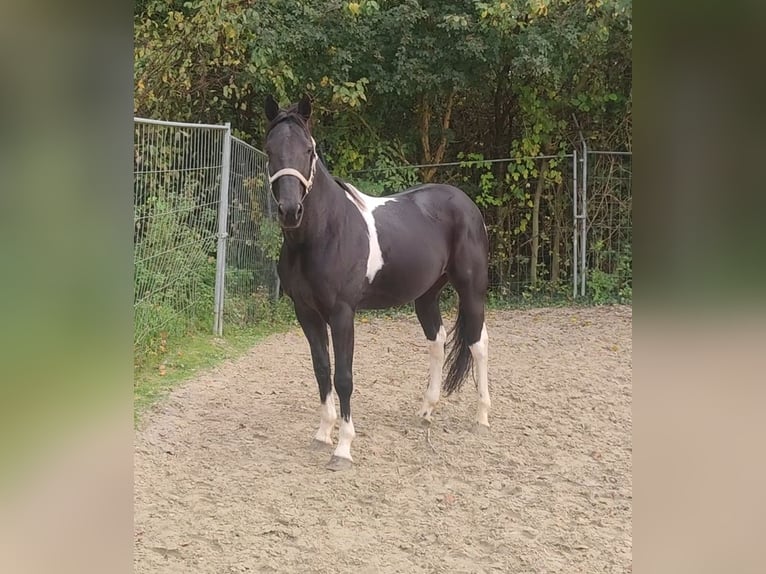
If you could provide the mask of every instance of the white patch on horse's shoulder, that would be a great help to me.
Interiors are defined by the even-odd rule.
[[[369,248],[369,253],[367,262],[366,275],[369,282],[372,283],[376,275],[382,268],[384,264],[382,253],[380,246],[374,217],[373,213],[376,208],[386,203],[396,201],[396,198],[378,197],[369,196],[362,193],[356,188],[350,184],[346,183],[351,191],[345,191],[348,198],[360,212],[368,228]]]

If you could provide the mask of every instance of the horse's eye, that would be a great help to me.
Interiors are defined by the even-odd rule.
[[[313,153],[313,148],[308,148],[307,150],[307,154],[310,155]]]

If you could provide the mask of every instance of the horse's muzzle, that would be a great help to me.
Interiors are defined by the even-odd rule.
[[[300,226],[302,219],[304,210],[302,201],[292,205],[288,205],[280,202],[278,205],[278,218],[281,226],[286,229],[292,229]]]

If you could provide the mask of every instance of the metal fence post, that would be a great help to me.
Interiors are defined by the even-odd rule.
[[[573,207],[573,274],[573,298],[577,298],[578,286],[578,252],[579,254],[578,244],[578,179],[577,175],[578,171],[578,158],[576,146],[573,151],[573,191],[572,195]]]
[[[587,230],[588,222],[587,217],[588,213],[587,194],[587,173],[588,153],[586,141],[582,138],[583,152],[582,163],[583,161],[582,184],[583,194],[582,192],[581,235],[580,245],[581,249],[581,258],[580,275],[581,284],[580,295],[584,297],[586,290],[587,264],[586,260],[587,246]]]
[[[268,215],[270,221],[274,221],[273,209],[272,205],[273,199],[271,184],[268,180],[269,175],[268,168],[268,164],[267,162],[265,173],[267,180],[266,185],[267,195],[266,199]],[[277,261],[274,261],[272,267],[275,279],[274,303],[278,302],[280,290],[280,278],[278,272],[278,268]]]
[[[213,329],[215,335],[221,336],[223,328],[224,288],[226,264],[226,250],[228,233],[229,187],[231,160],[231,127],[229,121],[225,125],[226,129],[224,133],[222,159],[220,189],[218,239],[216,262],[216,268],[214,312],[214,324]]]

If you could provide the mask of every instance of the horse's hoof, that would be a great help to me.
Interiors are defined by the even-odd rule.
[[[341,471],[351,469],[353,466],[353,462],[349,459],[341,457],[334,455],[332,455],[329,462],[327,463],[326,468],[333,471]]]
[[[331,452],[333,449],[333,444],[324,442],[314,438],[309,445],[309,449],[316,452]]]
[[[418,418],[419,420],[420,425],[424,427],[430,427],[433,420],[432,416],[429,413],[428,415],[421,413]]]
[[[490,434],[490,426],[486,425],[476,422],[471,430],[476,434],[481,436],[485,436]]]

